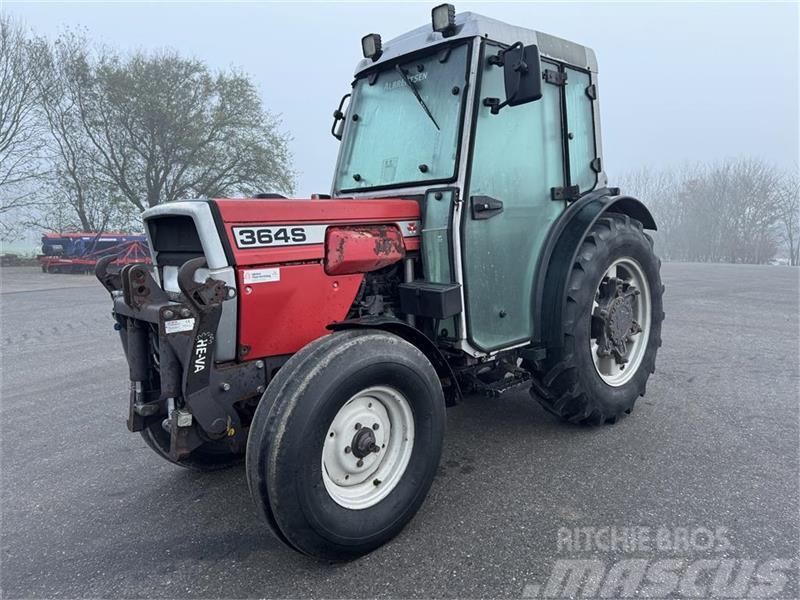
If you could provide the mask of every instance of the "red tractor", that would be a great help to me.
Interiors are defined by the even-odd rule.
[[[167,461],[198,470],[219,469],[245,460],[252,498],[275,535],[295,550],[323,559],[347,559],[367,553],[396,535],[420,508],[438,468],[445,425],[445,408],[469,391],[494,396],[525,389],[550,412],[574,423],[603,424],[630,412],[654,369],[663,316],[660,265],[647,232],[657,227],[644,204],[607,185],[601,154],[596,59],[591,49],[552,36],[455,10],[447,3],[432,10],[432,22],[384,44],[376,33],[365,36],[352,90],[335,111],[332,132],[342,143],[330,196],[294,200],[268,194],[250,199],[208,199],[169,203],[144,212],[153,266],[127,265],[117,272],[105,258],[96,273],[113,298],[115,319],[129,363],[131,390],[128,425]]]

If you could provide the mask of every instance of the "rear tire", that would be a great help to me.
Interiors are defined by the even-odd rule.
[[[567,281],[566,305],[562,308],[564,340],[560,346],[549,348],[545,359],[534,363],[531,369],[535,379],[530,393],[550,412],[572,423],[596,425],[617,420],[622,414],[630,413],[638,397],[645,394],[647,380],[654,371],[657,351],[661,344],[661,325],[664,317],[662,299],[664,287],[660,279],[660,261],[653,252],[653,241],[643,230],[641,222],[620,214],[606,214],[597,221],[583,241]],[[636,319],[641,321],[641,331],[628,336],[618,359],[597,350],[612,336],[605,333],[605,321],[597,316],[606,305],[602,296],[613,287],[609,283],[611,277],[620,282],[620,293],[623,289],[637,292],[631,303],[624,308],[633,319],[629,332],[640,326]]]
[[[445,423],[444,398],[438,375],[423,353],[403,339],[389,333],[370,331],[343,331],[316,340],[295,354],[274,377],[255,413],[249,435],[247,450],[247,474],[251,495],[276,536],[291,547],[312,557],[329,560],[349,560],[370,552],[396,536],[419,509],[434,479],[441,453]]]
[[[193,451],[187,456],[177,461],[173,460],[169,455],[170,443],[170,436],[162,427],[160,422],[140,432],[147,445],[161,457],[171,463],[195,471],[206,472],[224,469],[243,463],[245,458],[243,453],[237,454],[231,453],[225,442],[208,442]]]

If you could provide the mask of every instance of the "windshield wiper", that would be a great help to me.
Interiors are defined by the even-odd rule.
[[[429,109],[420,95],[416,86],[399,64],[394,67],[401,75],[408,87],[414,95],[418,102],[435,126],[437,130],[441,130],[439,126]]]

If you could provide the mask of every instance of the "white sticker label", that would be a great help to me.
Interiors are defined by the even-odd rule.
[[[232,228],[236,246],[240,249],[266,248],[271,247],[322,244],[325,240],[326,229],[330,226],[347,226],[346,222],[339,224],[285,225],[270,225],[238,226]],[[404,237],[418,237],[421,226],[420,220],[408,220],[395,222]],[[386,223],[375,223],[381,225]]]
[[[325,231],[328,225],[323,224],[319,225],[298,225],[252,226],[232,227],[237,247],[241,249],[281,246],[318,244],[324,243]]]
[[[166,334],[178,333],[193,330],[195,322],[195,319],[192,317],[188,318],[165,321],[165,330]]]
[[[267,268],[265,269],[256,269],[244,271],[244,284],[253,284],[280,281],[280,268]]]

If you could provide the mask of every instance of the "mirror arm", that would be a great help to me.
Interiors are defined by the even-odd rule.
[[[524,50],[524,45],[521,41],[517,41],[505,49],[500,49],[496,55],[492,55],[487,58],[490,65],[505,66],[504,58],[507,52],[517,48]],[[508,105],[510,101],[513,101],[516,96],[516,93],[502,102],[497,98],[490,97],[484,98],[483,103],[484,106],[490,107],[490,112],[494,115],[498,114],[500,110]],[[518,78],[517,93],[521,83],[522,74],[528,71],[528,65],[522,60],[517,64],[513,65],[513,69],[518,72]]]
[[[341,141],[342,137],[342,133],[336,134],[336,127],[339,121],[345,118],[345,116],[342,110],[344,103],[351,95],[351,93],[347,93],[341,99],[337,109],[333,112],[333,116],[334,120],[331,129],[331,133],[337,140]]]
[[[490,65],[503,66],[504,62],[503,61],[503,55],[502,57],[503,50],[500,50],[496,55],[492,55],[488,57],[488,64]]]
[[[490,113],[494,115],[498,114],[501,109],[508,105],[508,100],[501,102],[498,98],[492,97],[488,97],[483,99],[483,105],[490,108]]]
[[[521,41],[517,41],[508,47],[503,49],[500,49],[496,55],[492,55],[488,57],[488,63],[491,65],[504,66],[504,57],[505,53],[513,49],[518,48],[523,49],[524,45]]]

